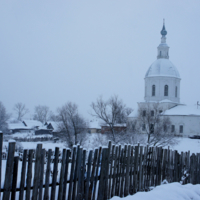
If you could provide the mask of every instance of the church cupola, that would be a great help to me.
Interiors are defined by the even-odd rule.
[[[171,102],[176,103],[174,104],[180,103],[180,81],[181,79],[178,71],[171,61],[169,59],[168,50],[169,52],[169,47],[166,43],[166,38],[167,32],[165,28],[165,24],[163,21],[163,26],[161,32],[160,32],[162,36],[160,45],[157,47],[158,53],[157,58],[151,65],[147,71],[145,77],[145,96],[144,98],[146,102]]]
[[[168,59],[169,59],[169,47],[166,43],[166,38],[167,32],[165,28],[165,23],[163,19],[163,27],[160,33],[161,33],[162,37],[161,38],[161,42],[159,46],[157,47],[158,51],[157,59],[163,58]]]

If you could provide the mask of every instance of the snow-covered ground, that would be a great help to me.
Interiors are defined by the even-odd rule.
[[[200,200],[200,184],[194,185],[190,184],[184,185],[180,185],[182,184],[176,182],[174,183],[166,184],[155,187],[154,189],[149,192],[139,192],[134,195],[130,195],[122,199],[126,200]],[[112,200],[117,200],[121,199],[120,197],[113,197]]]
[[[170,145],[170,149],[175,150],[177,150],[180,154],[182,150],[183,152],[190,151],[190,153],[199,153],[200,151],[200,139],[181,138],[178,138],[179,143],[177,145],[171,146]],[[93,133],[94,134],[89,134],[83,144],[83,148],[90,149],[98,148],[100,146],[106,146],[108,145],[108,141],[104,135]],[[66,148],[66,144],[63,142],[59,142],[58,140],[56,144],[52,141],[47,141],[45,142],[20,142],[20,145],[25,149],[35,149],[38,143],[42,143],[43,144],[43,148],[48,149],[55,149],[55,147],[59,147],[61,149]],[[8,145],[8,142],[4,142],[3,144],[4,148]],[[23,132],[22,135],[24,136]],[[42,136],[37,136],[40,137]]]

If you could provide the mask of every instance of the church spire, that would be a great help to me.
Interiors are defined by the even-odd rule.
[[[160,33],[161,33],[162,36],[166,36],[167,34],[167,32],[165,28],[165,19],[163,19],[163,27]]]
[[[160,32],[162,36],[161,39],[161,44],[157,47],[158,51],[157,59],[163,58],[168,59],[169,59],[169,53],[168,55],[169,49],[169,47],[166,43],[166,38],[167,32],[165,28],[165,21],[163,18],[163,26],[161,32]]]

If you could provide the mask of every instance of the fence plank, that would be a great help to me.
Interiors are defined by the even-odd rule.
[[[152,151],[151,164],[150,180],[151,182],[150,186],[155,186],[155,166],[156,162],[155,164],[156,156],[156,148],[154,147],[152,147]]]
[[[115,192],[116,181],[117,167],[117,162],[119,154],[118,150],[119,148],[120,147],[116,146],[115,151],[115,158],[114,163],[113,176],[113,180],[111,194],[111,198],[114,196]]]
[[[136,193],[138,189],[138,181],[137,183],[138,179],[137,177],[138,175],[138,160],[139,146],[135,146],[135,150],[134,165],[134,193]]]
[[[66,193],[67,185],[68,175],[69,161],[70,155],[71,153],[69,149],[67,149],[66,157],[65,172],[64,177],[64,181],[63,186],[64,184],[63,189],[63,193],[62,200],[65,200],[66,198]]]
[[[139,159],[139,172],[138,170],[139,174],[139,191],[142,191],[142,185],[143,179],[142,178],[143,172],[142,168],[143,154],[143,146],[140,146],[140,152],[139,156],[140,154]]]
[[[131,147],[132,146],[128,145],[128,150],[126,162],[126,169],[125,180],[125,184],[124,197],[128,196],[129,192],[129,188],[130,178],[129,179],[130,173],[129,175],[130,167],[130,161]]]
[[[45,149],[42,149],[41,152],[41,157],[40,170],[39,185],[39,193],[38,200],[42,200],[43,196],[43,184],[44,170],[44,161],[46,152]]]
[[[66,160],[65,162],[66,156],[66,149],[63,149],[62,156],[62,161],[60,174],[59,189],[58,196],[58,200],[62,200],[63,193],[64,181],[65,168]]]
[[[17,183],[18,171],[18,167],[19,157],[17,156],[18,157],[14,157],[13,176],[12,185],[12,189],[11,200],[15,200],[16,198],[16,193]]]
[[[143,165],[143,182],[142,186],[143,190],[146,190],[147,186],[147,157],[148,147],[147,145],[144,149]]]
[[[52,151],[50,148],[48,151],[47,163],[46,170],[45,185],[44,200],[49,200],[49,185],[50,173],[51,169],[50,167],[51,161]]]
[[[109,167],[110,169],[109,170],[110,174],[109,172],[108,183],[108,199],[112,198],[111,197],[111,191],[112,177],[113,170],[114,164],[114,160],[113,159],[114,155],[115,145],[112,146],[111,157],[109,159]]]
[[[77,145],[77,152],[75,165],[74,178],[73,191],[72,196],[72,200],[75,200],[76,197],[77,185],[78,169],[78,163],[79,151],[80,147],[81,146]]]
[[[2,155],[3,141],[3,134],[0,130],[0,184],[2,179],[2,173],[1,175],[2,171]],[[1,183],[0,185],[0,200],[1,198]]]
[[[79,155],[77,159],[78,159],[78,179],[77,194],[77,198],[75,199],[80,200],[84,199],[83,198],[84,193],[83,193],[82,189],[82,185],[83,179],[82,181],[83,177],[82,175],[83,171],[82,173],[83,168],[82,163],[83,154],[83,150],[81,147],[79,150]]]
[[[91,149],[89,152],[88,160],[87,171],[86,181],[85,188],[85,200],[88,200],[89,190],[90,175],[91,169],[92,155],[92,154],[93,153]]]
[[[94,189],[92,197],[92,200],[95,200],[96,198],[96,187],[99,174],[99,168],[101,161],[101,157],[102,153],[101,155],[102,149],[102,147],[99,147],[99,149],[97,163],[95,174],[94,181]]]
[[[123,188],[124,179],[124,173],[125,163],[126,151],[124,147],[121,152],[121,161],[120,170],[121,174],[120,172],[120,179],[119,180],[120,184],[119,182],[120,186],[120,192],[119,196],[122,197],[123,197],[124,193],[124,189],[123,191],[124,187]],[[125,146],[126,148],[128,147],[126,146]]]
[[[115,196],[119,196],[120,182],[120,167],[121,163],[120,165],[121,153],[121,145],[119,145],[119,152],[117,162],[117,168],[116,181],[115,192]]]
[[[73,186],[73,178],[74,172],[75,160],[76,156],[75,158],[76,154],[76,147],[73,147],[73,154],[71,166],[70,177],[69,189],[68,194],[68,200],[71,200],[72,196]]]
[[[32,169],[33,155],[33,151],[35,150],[30,149],[32,150],[29,150],[28,160],[28,164],[27,177],[26,184],[27,182],[26,186],[27,184],[26,193],[26,200],[30,200],[30,193],[31,185],[32,173]]]
[[[20,187],[19,200],[23,200],[24,194],[25,177],[26,173],[26,168],[27,158],[27,154],[28,150],[24,150],[23,155],[22,167],[21,172],[21,178]]]
[[[34,174],[34,182],[33,187],[32,200],[37,200],[38,194],[39,176],[40,178],[40,168],[41,156],[42,144],[37,144],[36,153],[35,167]]]
[[[11,188],[12,186],[12,177],[14,161],[15,146],[15,142],[11,142],[10,144],[9,142],[8,153],[8,154],[6,166],[6,170],[4,186],[3,200],[9,200]]]
[[[108,167],[107,169],[108,165],[108,152],[109,152],[108,148],[103,148],[102,153],[101,169],[100,175],[99,186],[98,196],[98,200],[102,200],[107,199],[107,188],[106,190],[107,184],[107,176],[108,172],[107,174]]]
[[[53,176],[52,181],[51,196],[51,200],[55,200],[56,188],[57,179],[58,167],[59,152],[59,148],[57,147],[56,146],[55,151],[54,163]]]
[[[130,184],[129,191],[130,195],[133,195],[134,191],[133,190],[133,175],[134,171],[133,167],[134,163],[134,157],[133,146],[131,146],[131,153],[130,168]]]
[[[98,153],[98,149],[95,149],[94,154],[93,163],[91,177],[90,185],[89,190],[89,194],[88,199],[91,200],[92,198],[93,187],[94,181],[95,170],[96,166]]]

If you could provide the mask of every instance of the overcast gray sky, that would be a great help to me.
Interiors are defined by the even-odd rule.
[[[200,0],[170,0],[166,1],[158,0],[103,0],[99,1],[89,0],[71,1],[33,0],[29,1],[25,0],[14,1],[0,0],[0,99],[10,113],[15,103],[22,102],[32,111],[36,105],[47,105],[54,111],[68,101],[78,103],[81,115],[87,116],[91,102],[101,95],[106,99],[116,93],[128,106],[133,107],[140,101],[144,100],[144,76],[149,67],[156,60],[157,48],[161,37],[160,32],[162,25],[163,18],[165,18],[167,33],[167,42],[170,47],[169,55],[172,62],[178,69],[181,77],[181,102],[194,105],[200,98],[200,48]]]

